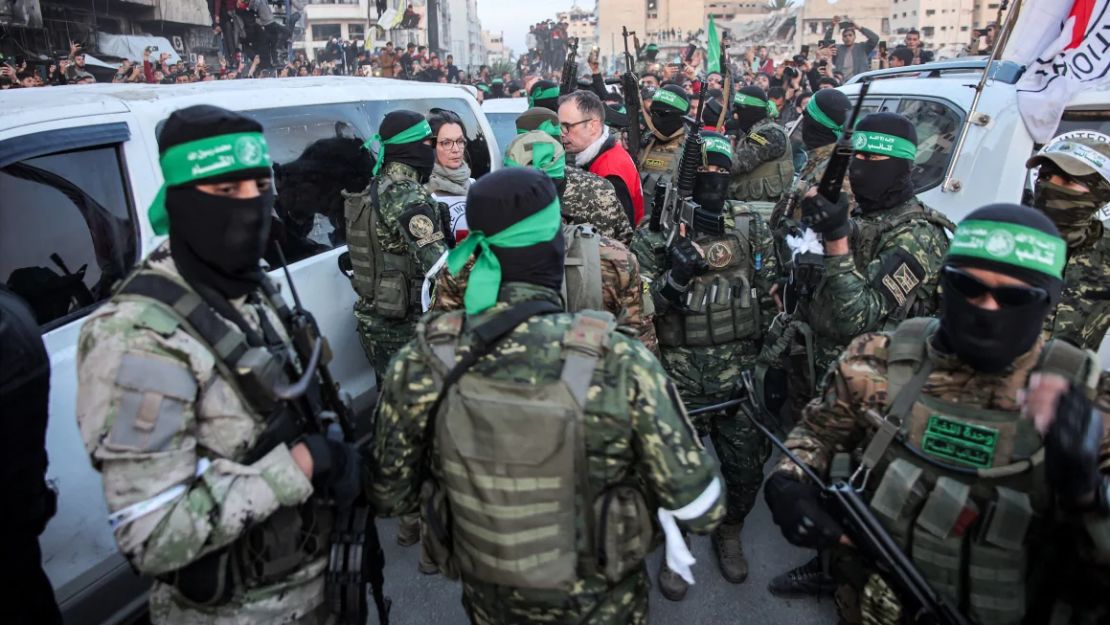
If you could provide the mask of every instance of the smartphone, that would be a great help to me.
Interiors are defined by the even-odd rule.
[[[819,42],[818,47],[824,48],[833,47],[835,44],[835,40],[831,39],[824,39]]]
[[[885,57],[887,54],[887,43],[885,40],[878,43],[879,55]]]
[[[808,44],[803,44],[801,47],[800,55],[808,59],[810,47]]]

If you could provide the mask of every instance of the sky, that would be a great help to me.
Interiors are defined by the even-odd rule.
[[[477,0],[478,14],[482,24],[482,28],[492,33],[503,32],[506,44],[518,55],[525,50],[525,38],[529,25],[549,18],[554,20],[556,12],[568,9],[574,4],[574,0]],[[579,0],[578,5],[591,10],[594,5],[593,0]]]

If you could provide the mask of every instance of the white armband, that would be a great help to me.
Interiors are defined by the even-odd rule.
[[[696,561],[686,544],[677,525],[676,520],[688,520],[702,516],[717,502],[721,494],[720,478],[715,477],[700,495],[688,504],[677,510],[658,509],[657,515],[665,536],[665,554],[667,566],[689,584],[694,584],[691,567]]]

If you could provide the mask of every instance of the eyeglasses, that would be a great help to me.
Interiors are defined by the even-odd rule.
[[[456,140],[442,140],[438,141],[438,146],[444,150],[448,150],[454,147],[460,149],[465,149],[467,142],[466,138],[461,138]]]
[[[560,123],[560,127],[563,134],[569,133],[571,129],[575,127],[588,122],[593,121],[593,118],[588,118],[576,122],[570,123]]]
[[[1037,287],[1015,286],[1011,285],[992,287],[984,283],[977,278],[959,269],[947,266],[943,271],[945,282],[956,292],[969,299],[977,299],[988,293],[1002,307],[1019,307],[1041,302],[1047,301],[1049,297],[1047,291]]]

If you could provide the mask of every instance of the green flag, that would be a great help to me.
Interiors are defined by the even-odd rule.
[[[708,33],[708,39],[707,72],[714,72],[721,73],[720,60],[721,48],[719,38],[715,24],[714,16],[710,15],[707,31]]]

